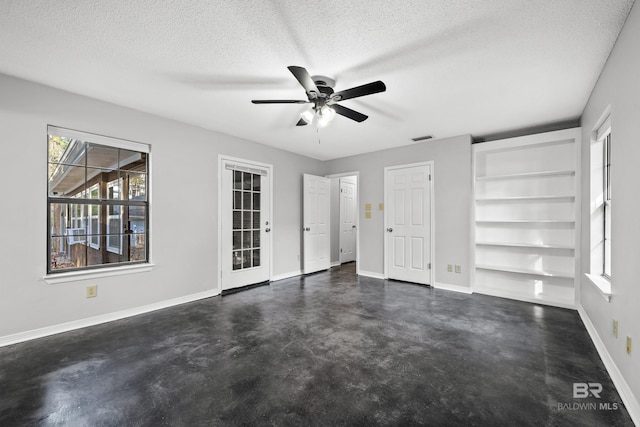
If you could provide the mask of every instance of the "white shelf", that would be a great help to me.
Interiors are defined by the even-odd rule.
[[[527,196],[505,197],[497,197],[477,198],[476,201],[479,202],[497,202],[508,201],[531,201],[570,200],[575,201],[575,196],[563,195],[561,196]]]
[[[579,203],[580,129],[568,129],[477,144],[473,145],[473,197],[475,240],[473,246],[475,267],[472,271],[475,289],[493,295],[563,306],[573,306],[577,292],[575,274],[576,256],[579,245],[580,208]]]
[[[534,244],[530,243],[516,243],[494,242],[476,242],[476,246],[489,246],[508,247],[527,248],[540,249],[563,250],[574,250],[574,247],[565,245]]]
[[[571,176],[575,175],[575,170],[555,170],[553,171],[532,172],[524,173],[513,174],[503,175],[481,176],[476,176],[476,181],[503,180],[515,179],[524,178],[535,178],[557,176]]]
[[[476,265],[476,268],[481,269],[488,270],[511,273],[523,274],[539,276],[550,277],[573,279],[574,275],[570,273],[549,271],[547,270],[539,270],[523,268],[507,266],[481,265]]]

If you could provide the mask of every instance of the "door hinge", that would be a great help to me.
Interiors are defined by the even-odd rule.
[[[429,174],[429,181],[431,181],[431,174]]]
[[[340,247],[340,253],[344,252],[343,251],[342,247],[341,249]]]
[[[428,269],[431,269],[431,263],[428,263]]]

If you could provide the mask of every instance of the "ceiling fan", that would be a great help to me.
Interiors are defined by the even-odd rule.
[[[368,116],[338,104],[338,102],[385,91],[387,86],[381,81],[377,81],[337,92],[333,90],[334,80],[323,76],[311,76],[304,67],[296,66],[287,67],[305,90],[308,100],[252,100],[252,104],[313,104],[313,108],[302,113],[300,118],[296,125],[303,126],[312,122],[315,116],[319,126],[325,126],[338,114],[358,122],[366,120]]]

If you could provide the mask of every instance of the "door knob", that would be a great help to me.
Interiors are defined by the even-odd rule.
[[[356,227],[356,225],[352,225],[352,229],[355,229]]]
[[[304,228],[303,227],[303,231],[310,231],[310,228],[308,227]]]
[[[272,230],[270,228],[266,228],[265,231],[266,232],[268,233]]]
[[[393,230],[393,228],[387,228],[387,232],[392,232]]]

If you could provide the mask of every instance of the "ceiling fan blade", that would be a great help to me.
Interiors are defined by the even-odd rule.
[[[304,126],[308,124],[304,119],[300,118],[296,125],[297,126]]]
[[[368,118],[368,116],[351,109],[338,104],[334,104],[330,106],[336,111],[336,113],[351,119],[357,122],[362,122]]]
[[[252,100],[251,102],[254,104],[304,104],[309,103],[309,101],[301,100]]]
[[[334,93],[331,98],[336,102],[343,100],[350,99],[363,96],[381,92],[385,92],[386,88],[385,84],[381,81],[374,82],[359,86],[348,89]]]
[[[305,90],[310,100],[317,98],[320,92],[307,70],[303,67],[297,66],[290,66],[286,68],[290,69],[289,70],[303,87]]]

